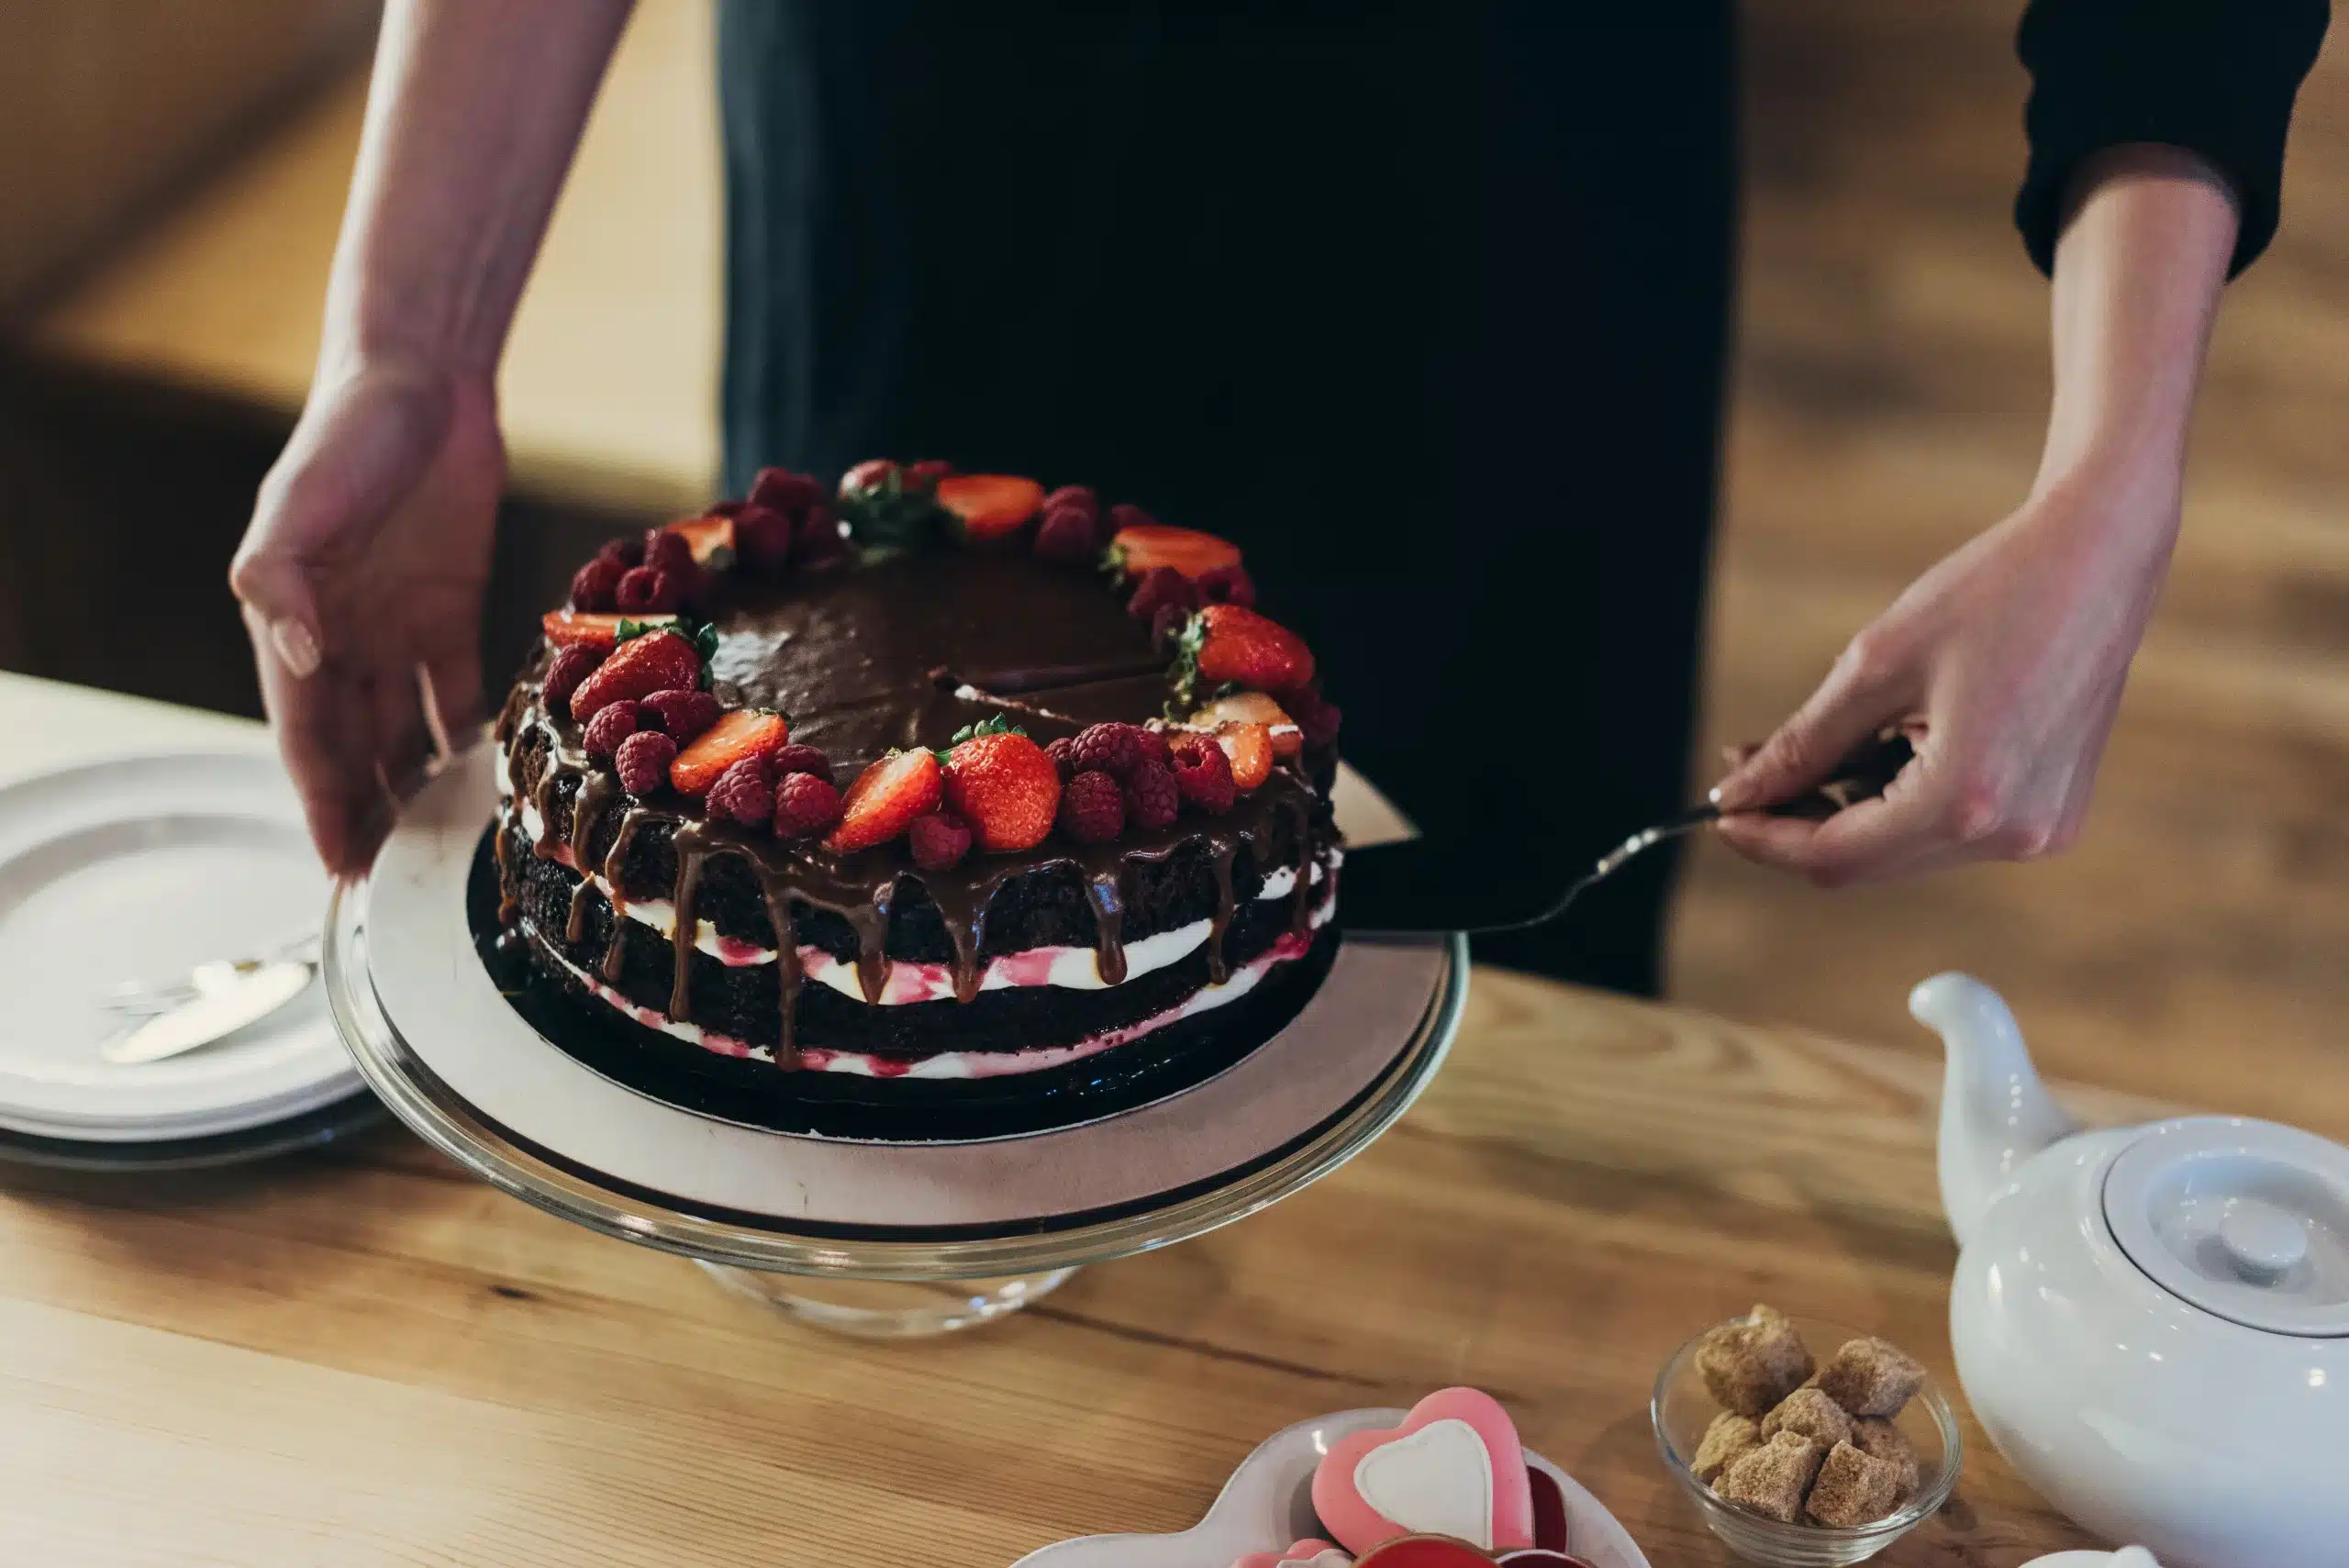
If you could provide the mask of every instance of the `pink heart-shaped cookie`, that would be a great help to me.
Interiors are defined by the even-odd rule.
[[[1281,1551],[1251,1553],[1237,1560],[1231,1568],[1354,1568],[1352,1557],[1326,1540],[1308,1538],[1296,1542]]]
[[[1419,1401],[1397,1428],[1356,1433],[1334,1442],[1316,1470],[1311,1491],[1316,1513],[1336,1540],[1359,1554],[1395,1538],[1417,1534],[1454,1537],[1487,1552],[1532,1547],[1532,1500],[1521,1448],[1512,1422],[1501,1405],[1481,1391],[1464,1387],[1441,1390]]]
[[[1495,1558],[1452,1536],[1421,1534],[1398,1537],[1387,1540],[1358,1560],[1354,1568],[1493,1568]]]

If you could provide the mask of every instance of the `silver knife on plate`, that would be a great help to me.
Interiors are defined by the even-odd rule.
[[[194,975],[200,995],[106,1043],[99,1052],[105,1061],[123,1065],[150,1062],[206,1046],[274,1012],[302,993],[309,984],[317,965],[298,961],[278,961],[242,971],[227,962],[199,966]]]

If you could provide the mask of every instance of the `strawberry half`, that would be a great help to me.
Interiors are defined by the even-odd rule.
[[[660,629],[635,636],[619,644],[616,651],[574,690],[570,703],[573,717],[584,721],[607,704],[621,699],[639,700],[661,691],[697,688],[702,672],[701,659],[693,643],[674,629]]]
[[[1032,479],[994,474],[960,474],[939,478],[934,492],[935,502],[956,517],[965,538],[977,542],[1003,538],[1017,530],[1042,508],[1043,488]]]
[[[1260,725],[1267,728],[1275,756],[1283,758],[1296,757],[1303,747],[1302,727],[1273,698],[1261,692],[1249,691],[1234,694],[1206,705],[1186,721],[1190,727],[1211,729],[1226,722]]]
[[[1229,683],[1257,689],[1301,687],[1312,680],[1315,666],[1311,651],[1296,634],[1255,611],[1230,603],[1206,606],[1193,617],[1181,634],[1177,682],[1185,689],[1202,685],[1210,688]]]
[[[670,765],[670,784],[682,794],[696,796],[703,795],[726,770],[746,759],[768,755],[788,743],[787,723],[782,715],[767,710],[738,709],[729,712],[681,751]]]
[[[665,531],[683,537],[690,550],[696,564],[712,571],[724,571],[732,564],[735,554],[735,527],[733,517],[714,515],[672,522]]]
[[[640,624],[653,625],[672,623],[676,617],[667,614],[646,614],[629,617],[609,613],[589,613],[567,609],[549,612],[542,617],[542,629],[549,643],[557,648],[586,645],[607,652],[618,645],[620,622],[631,618]]]
[[[1063,786],[1055,765],[1043,749],[1023,733],[1010,730],[972,736],[953,747],[943,764],[945,799],[973,829],[981,849],[1000,852],[1025,850],[1041,841],[1052,828],[1060,804]]]
[[[1141,577],[1154,567],[1170,567],[1193,580],[1216,568],[1239,568],[1242,560],[1239,547],[1208,533],[1172,526],[1152,523],[1122,527],[1112,536],[1105,560],[1109,566],[1130,577]]]
[[[905,832],[916,819],[936,809],[942,797],[942,773],[935,754],[925,748],[891,753],[867,767],[853,783],[843,800],[841,822],[823,841],[833,853],[848,853],[885,843]]]
[[[1264,725],[1241,722],[1227,722],[1217,727],[1213,737],[1230,762],[1235,784],[1242,793],[1259,787],[1270,774],[1274,761],[1274,748],[1270,733]]]

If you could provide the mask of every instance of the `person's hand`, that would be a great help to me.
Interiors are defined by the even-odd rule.
[[[254,515],[229,573],[254,646],[264,699],[321,859],[338,874],[364,869],[390,825],[391,788],[429,754],[436,723],[458,736],[481,721],[480,622],[504,462],[490,384],[414,360],[374,360],[321,377],[286,448],[261,486]]]
[[[2101,483],[2075,480],[2051,486],[1929,571],[1854,640],[1804,706],[1721,781],[1718,802],[1735,813],[1801,795],[1853,751],[1887,728],[1906,733],[1917,754],[1885,794],[1818,822],[1749,815],[1724,817],[1719,831],[1741,853],[1831,886],[1884,878],[1972,860],[2032,858],[2065,848],[2078,835],[2129,666],[2153,609],[2177,525],[2176,470],[2155,463],[2151,471]]]

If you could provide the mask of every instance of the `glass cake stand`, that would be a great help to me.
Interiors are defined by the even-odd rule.
[[[385,1010],[368,966],[369,880],[339,884],[328,906],[321,964],[333,1016],[362,1074],[384,1103],[421,1138],[480,1178],[532,1205],[603,1234],[693,1259],[729,1288],[829,1329],[868,1337],[913,1337],[950,1332],[1014,1312],[1051,1292],[1082,1266],[1144,1252],[1205,1233],[1253,1213],[1301,1189],[1362,1151],[1410,1106],[1442,1062],[1460,1022],[1468,973],[1465,938],[1442,939],[1436,983],[1401,1049],[1350,1106],[1322,1126],[1297,1129],[1294,1139],[1221,1175],[1110,1211],[1044,1216],[1012,1226],[800,1228],[774,1216],[714,1208],[603,1174],[503,1127],[453,1090],[424,1060]]]

